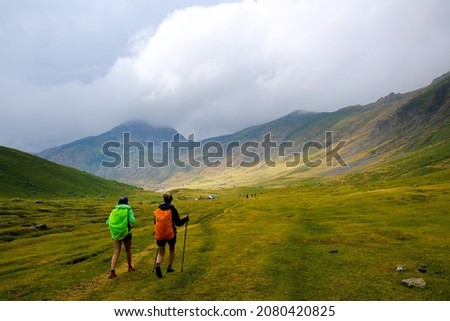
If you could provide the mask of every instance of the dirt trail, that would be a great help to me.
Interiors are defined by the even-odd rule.
[[[107,273],[101,274],[96,277],[82,282],[76,286],[72,288],[61,291],[57,297],[62,299],[66,301],[81,301],[85,300],[87,296],[91,293],[99,290],[104,287],[104,285],[111,281],[108,277],[109,271]],[[151,244],[151,245],[137,253],[133,253],[133,258],[132,256],[134,266],[138,265],[142,258],[146,256],[151,252],[156,253],[156,248],[155,244]],[[119,265],[115,269],[118,275],[122,274],[127,273],[128,266],[126,260]]]

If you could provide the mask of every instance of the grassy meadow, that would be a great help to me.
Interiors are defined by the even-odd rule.
[[[153,237],[152,212],[161,199],[159,194],[135,189],[127,192],[137,220],[133,232],[133,259],[136,271],[128,274],[124,251],[121,255],[115,279],[107,279],[113,247],[105,221],[121,194],[96,197],[72,195],[64,197],[42,198],[25,197],[19,200],[4,198],[0,200],[0,300],[293,300],[450,300],[450,218],[448,211],[450,200],[450,185],[447,170],[412,182],[410,178],[393,182],[381,182],[369,184],[356,175],[354,181],[317,179],[300,181],[285,187],[237,188],[213,190],[195,190],[181,189],[174,192],[174,203],[181,214],[189,213],[191,218],[187,234],[184,271],[180,272],[185,228],[179,228],[175,272],[158,279],[152,272],[156,249]],[[400,281],[411,277],[422,277],[428,283],[424,289],[408,288]],[[395,272],[398,265],[406,266],[406,272]],[[217,199],[205,199],[209,193],[217,194]],[[46,229],[36,228],[40,224],[46,224]],[[166,255],[163,272],[167,263]]]

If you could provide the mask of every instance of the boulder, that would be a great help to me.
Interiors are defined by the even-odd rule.
[[[403,278],[402,283],[410,287],[414,287],[423,288],[426,286],[426,282],[421,278],[412,278],[408,279],[404,279]]]

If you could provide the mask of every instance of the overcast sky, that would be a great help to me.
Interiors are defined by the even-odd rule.
[[[142,119],[159,126],[172,126],[186,136],[193,132],[198,139],[234,132],[242,128],[272,120],[298,109],[313,111],[333,111],[349,105],[370,103],[392,92],[407,92],[427,85],[435,78],[450,70],[450,1],[446,0],[271,0],[249,1],[189,0],[164,1],[134,0],[18,0],[0,2],[0,144],[31,152],[35,152],[90,135],[97,135],[127,120]]]

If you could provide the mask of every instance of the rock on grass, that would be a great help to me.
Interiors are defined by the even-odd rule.
[[[410,287],[414,287],[423,288],[426,286],[426,282],[421,278],[411,278],[407,279],[404,279],[403,278],[402,283]]]

